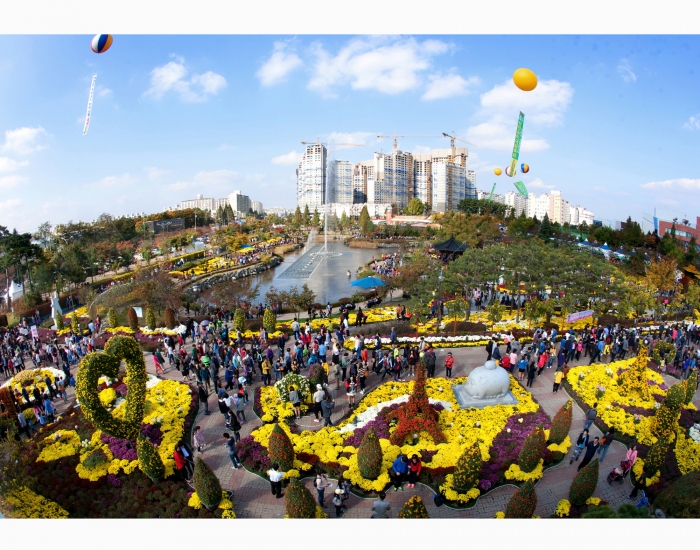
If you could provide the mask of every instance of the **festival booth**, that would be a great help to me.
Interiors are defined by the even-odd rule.
[[[452,236],[447,240],[433,245],[434,250],[439,253],[442,260],[445,261],[453,260],[466,251],[467,247],[468,246],[458,241]]]

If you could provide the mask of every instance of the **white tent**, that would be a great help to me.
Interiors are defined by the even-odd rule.
[[[23,285],[17,284],[12,280],[10,286],[5,294],[3,294],[2,297],[5,301],[9,300],[14,301],[19,298],[23,296],[24,292]]]

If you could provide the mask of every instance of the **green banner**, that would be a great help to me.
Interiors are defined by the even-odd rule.
[[[494,192],[496,187],[496,183],[494,183],[489,197],[488,202],[490,203],[493,197]]]
[[[522,181],[519,181],[514,183],[515,186],[522,196],[526,198],[528,197],[528,192],[526,187]]]
[[[517,162],[518,160],[522,137],[522,133],[524,121],[524,114],[520,111],[518,122],[515,139],[511,162],[509,168],[507,175],[511,177],[515,176]]]

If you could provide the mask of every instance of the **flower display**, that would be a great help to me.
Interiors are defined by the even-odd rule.
[[[36,460],[47,462],[74,455],[78,453],[81,447],[81,443],[79,435],[73,430],[57,430],[43,441],[45,445],[43,449]]]
[[[595,506],[599,506],[601,502],[601,499],[597,497],[591,497],[586,500],[586,504],[589,505]]]
[[[565,517],[569,516],[571,507],[571,503],[566,499],[561,499],[558,503],[555,513],[558,517]]]
[[[222,496],[217,508],[224,511],[221,516],[223,519],[234,519],[236,516],[233,503],[226,491],[222,491]],[[195,491],[190,497],[187,505],[195,509],[201,509],[203,505],[199,497]]]
[[[5,495],[5,499],[12,507],[12,517],[19,518],[63,519],[69,516],[68,512],[56,503],[34,492],[26,487],[22,487]]]
[[[104,407],[108,407],[113,404],[117,400],[117,395],[116,390],[112,388],[106,388],[99,393],[99,399],[101,403]]]
[[[428,512],[420,496],[414,495],[406,502],[397,515],[398,518],[406,519],[413,518],[429,518]]]
[[[495,515],[495,519],[505,519],[505,512],[501,511],[497,511]]]
[[[535,481],[543,476],[544,468],[544,460],[541,458],[532,471],[528,472],[522,470],[520,466],[515,463],[511,464],[509,468],[505,473],[506,479],[510,480],[530,482]]]
[[[64,373],[60,370],[49,367],[38,369],[26,369],[20,372],[2,384],[1,388],[7,388],[13,393],[16,391],[22,392],[23,388],[31,395],[35,388],[39,390],[42,394],[47,391],[45,380],[47,375],[53,384],[55,380],[64,378]],[[20,404],[26,404],[27,402],[20,394]]]
[[[459,492],[454,489],[454,474],[447,474],[445,477],[445,483],[440,486],[440,490],[445,497],[449,500],[463,504],[475,499],[479,497],[481,493],[478,488],[472,488],[463,493]]]

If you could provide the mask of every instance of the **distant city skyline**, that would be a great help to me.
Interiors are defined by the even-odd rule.
[[[97,56],[89,48],[91,36],[1,35],[0,40],[0,186],[0,225],[31,232],[47,219],[53,223],[94,219],[104,212],[117,216],[138,212],[158,212],[192,196],[224,197],[234,188],[266,205],[294,209],[297,199],[296,170],[304,150],[301,140],[361,144],[365,146],[329,153],[329,159],[343,159],[354,166],[378,153],[392,153],[392,141],[376,138],[398,134],[398,149],[418,154],[450,146],[441,133],[451,133],[478,146],[469,148],[469,166],[483,190],[497,182],[497,194],[513,190],[513,178],[495,176],[492,169],[508,165],[519,110],[525,113],[521,161],[530,165],[529,173],[518,176],[533,194],[559,189],[571,204],[586,205],[599,219],[640,219],[656,207],[676,211],[679,218],[694,219],[700,208],[700,180],[694,167],[700,136],[700,72],[694,68],[700,56],[700,36],[328,36],[116,35],[111,50]],[[510,75],[521,65],[533,69],[540,79],[535,92],[522,92],[513,86]],[[89,133],[82,136],[90,80],[98,74]]]

